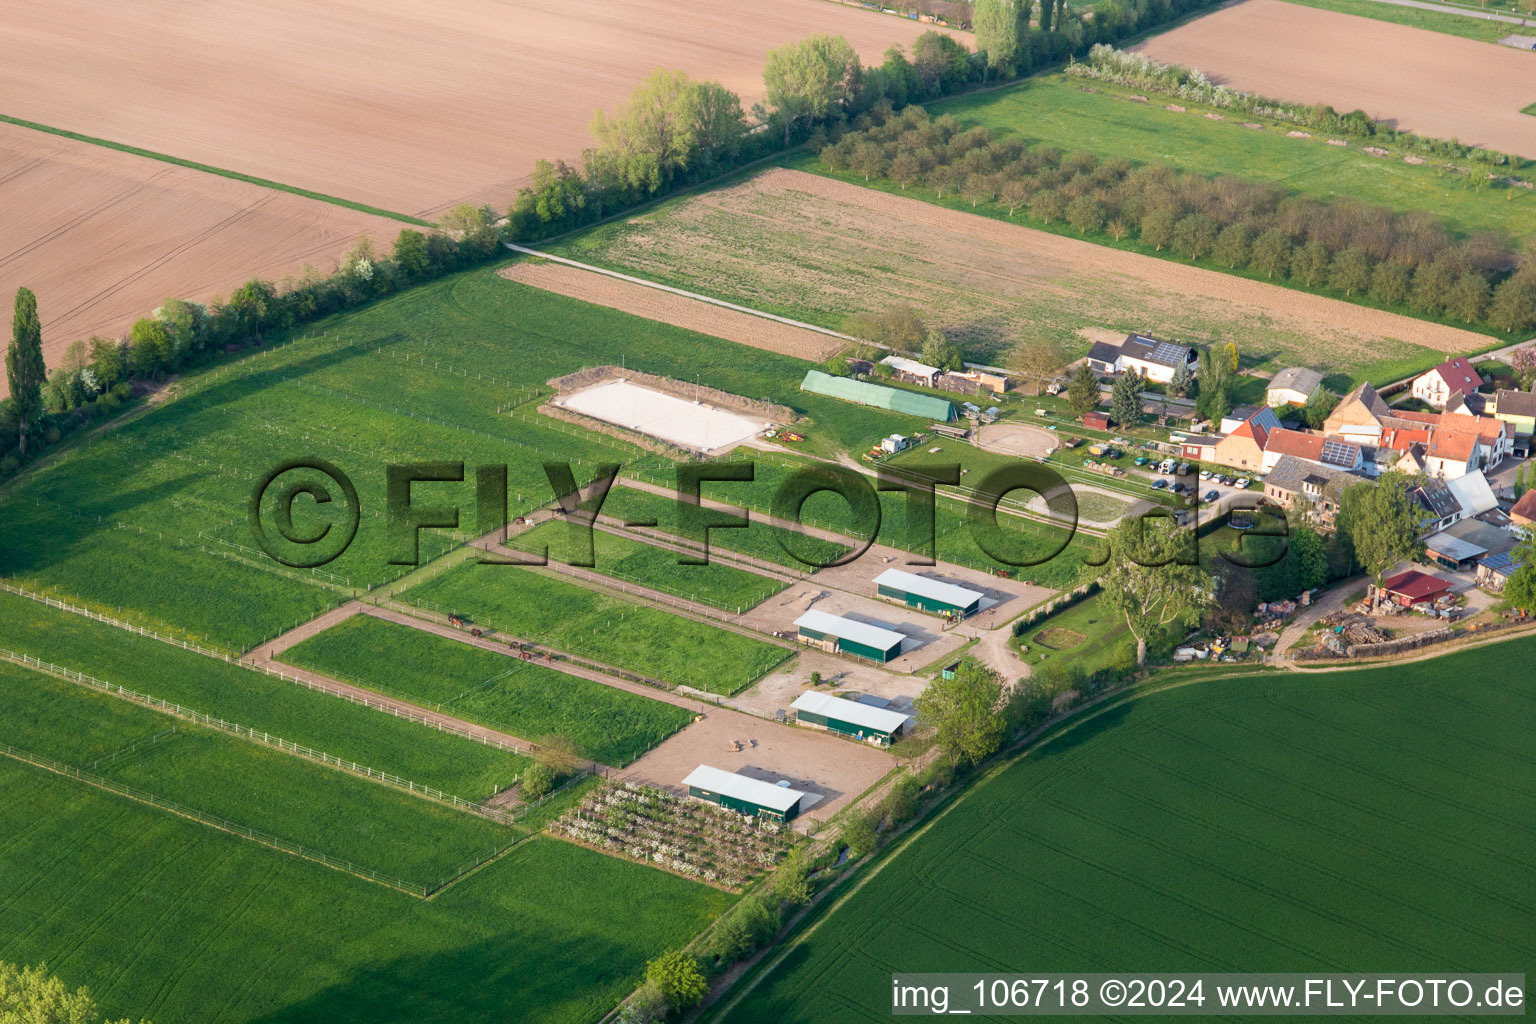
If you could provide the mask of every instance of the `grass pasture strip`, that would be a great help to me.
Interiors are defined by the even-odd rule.
[[[412,216],[238,172],[136,147],[0,114],[0,121],[21,127],[199,171],[297,195],[306,198],[418,226],[431,227],[433,223]]]
[[[637,982],[646,960],[684,941],[729,904],[724,894],[667,874],[548,839],[534,838],[428,901],[408,897],[6,758],[0,758],[0,873],[8,882],[0,897],[0,918],[28,923],[0,937],[0,956],[15,962],[55,964],[70,985],[88,985],[109,1017],[144,1015],[157,1021],[297,1022],[303,1020],[366,1020],[374,1024],[411,1024],[432,1019],[487,1024],[507,1021],[508,1009],[549,1024],[585,1024],[600,1017]],[[232,981],[229,964],[243,965]]]
[[[472,801],[484,799],[507,784],[527,763],[521,756],[340,699],[247,668],[211,658],[5,592],[0,592],[0,631],[6,647],[186,707],[325,752],[337,758],[366,765]]]
[[[588,757],[605,764],[624,766],[688,723],[694,717],[686,709],[371,616],[359,614],[285,651],[280,657],[289,663],[394,692],[428,705],[535,741],[556,734],[571,739]]]
[[[428,890],[472,864],[505,848],[519,833],[496,824],[215,731],[188,724],[172,738],[95,768],[100,775],[143,792],[384,874],[410,879]],[[0,667],[0,739],[36,755],[75,764],[161,730],[170,719],[152,710],[6,663]]]
[[[784,589],[784,582],[713,560],[708,565],[686,565],[679,562],[686,555],[602,530],[593,530],[593,571],[624,581],[655,589],[738,614]],[[546,550],[551,561],[568,561],[575,556],[574,542],[565,523],[551,522],[542,524],[513,538],[508,546],[527,552]]]
[[[1330,146],[1322,133],[1306,139],[1286,136],[1285,129],[1254,131],[1229,114],[1219,121],[1203,116],[1213,109],[1181,99],[1155,96],[1153,102],[1130,102],[1131,90],[1096,81],[1090,86],[1061,74],[1026,79],[1012,86],[924,105],[934,115],[951,114],[967,127],[981,125],[1000,138],[1016,138],[1070,152],[1088,151],[1106,160],[1119,155],[1138,163],[1163,164],[1206,176],[1224,176],[1241,166],[1241,177],[1272,181],[1291,192],[1325,201],[1346,196],[1404,213],[1429,210],[1461,235],[1487,230],[1507,231],[1517,239],[1536,235],[1536,194],[1520,188],[1494,188],[1467,175],[1452,175],[1437,167],[1375,157],[1362,151],[1367,142],[1351,139],[1346,146]],[[1374,0],[1347,0],[1371,7],[1385,6]],[[1034,224],[1025,213],[1015,213],[1014,221]],[[1166,109],[1169,104],[1187,108],[1181,111]],[[817,169],[809,160],[803,169]]]
[[[851,549],[845,544],[795,533],[757,518],[751,517],[751,525],[744,529],[716,530],[710,532],[709,546],[772,562],[801,572],[809,568],[786,550],[785,543],[815,561],[832,561]],[[630,522],[655,521],[659,529],[675,536],[680,536],[681,503],[676,499],[629,487],[618,486],[610,490],[602,509],[603,514]]]
[[[1055,737],[989,775],[886,861],[857,894],[822,921],[725,1020],[799,1023],[889,1012],[890,972],[913,962],[935,971],[971,969],[977,963],[1032,963],[1043,971],[1231,970],[1368,970],[1385,963],[1400,971],[1466,969],[1477,963],[1527,963],[1536,955],[1536,937],[1523,925],[1536,905],[1536,830],[1525,811],[1536,794],[1536,766],[1528,742],[1536,710],[1524,679],[1507,668],[1536,652],[1536,640],[1521,639],[1425,661],[1371,670],[1213,680],[1133,698]]]
[[[514,636],[537,641],[672,684],[682,684],[724,695],[738,692],[793,654],[787,649],[720,628],[590,590],[540,572],[466,563],[408,590],[402,598],[436,610],[470,616],[471,620]]]

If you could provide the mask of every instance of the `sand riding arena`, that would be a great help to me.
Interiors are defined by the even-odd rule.
[[[982,427],[978,441],[983,449],[1011,455],[1044,459],[1060,446],[1059,438],[1051,431],[1029,424],[1002,422]]]

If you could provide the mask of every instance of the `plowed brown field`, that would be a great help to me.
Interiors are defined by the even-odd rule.
[[[645,75],[663,66],[722,81],[749,103],[760,98],[763,57],[769,48],[816,33],[843,34],[867,61],[877,62],[890,44],[910,44],[928,25],[814,0],[740,0],[702,4],[665,0],[459,0],[447,5],[404,0],[161,0],[127,3],[64,0],[42,3],[4,2],[5,58],[0,64],[0,112],[392,210],[427,216],[465,198],[505,207],[540,156],[579,161],[594,110],[614,108]]]
[[[651,213],[600,229],[554,249],[558,254],[832,327],[850,314],[908,302],[967,346],[974,357],[1000,359],[1014,339],[1051,337],[1078,354],[1085,348],[1083,328],[1137,329],[1196,342],[1234,341],[1250,361],[1264,366],[1313,365],[1358,375],[1402,375],[1401,366],[1432,365],[1443,352],[1466,352],[1495,344],[1488,336],[1255,281],[1127,252],[793,170],[773,169],[737,185],[666,203]]]
[[[327,272],[351,241],[364,232],[386,244],[402,227],[398,222],[196,171],[0,123],[0,322],[8,339],[14,290],[23,284],[37,293],[49,364],[72,340],[94,334],[116,337],[170,295],[200,301],[231,290],[254,275],[274,280],[299,271],[306,260]]]
[[[1515,49],[1421,29],[1274,0],[1243,0],[1134,47],[1158,60],[1198,68],[1217,81],[1266,96],[1307,103],[1323,102],[1343,111],[1360,109],[1405,129],[1536,159],[1536,118],[1520,111],[1536,99],[1536,56]]]

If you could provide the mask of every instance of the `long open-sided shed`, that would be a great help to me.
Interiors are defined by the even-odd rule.
[[[900,633],[869,624],[812,609],[801,615],[794,623],[801,641],[815,644],[833,652],[847,653],[884,663],[898,657],[905,637]]]
[[[801,800],[806,796],[804,792],[701,764],[684,779],[690,796],[711,802],[746,815],[761,816],[788,822],[799,813]]]
[[[984,594],[958,585],[895,569],[888,569],[874,580],[878,596],[887,600],[898,601],[909,607],[936,614],[968,616],[977,612]]]
[[[791,706],[797,711],[797,722],[823,728],[869,742],[888,745],[897,737],[910,719],[905,714],[824,693],[806,691],[798,696]]]

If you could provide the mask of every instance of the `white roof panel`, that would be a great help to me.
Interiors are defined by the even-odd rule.
[[[714,793],[743,800],[784,814],[794,806],[806,793],[701,764],[684,779],[684,784]]]
[[[959,607],[968,607],[980,599],[985,594],[958,585],[895,569],[888,569],[873,580],[876,585],[884,585]]]
[[[909,716],[900,713],[815,691],[805,691],[790,706],[801,711],[807,711],[885,733],[893,733],[908,721]]]
[[[903,634],[876,626],[812,609],[805,612],[793,624],[798,627],[808,627],[813,630],[881,650],[887,650],[901,643],[905,638]]]
[[[891,355],[879,360],[882,364],[890,366],[894,369],[920,376],[934,376],[941,372],[941,369],[904,357]]]

